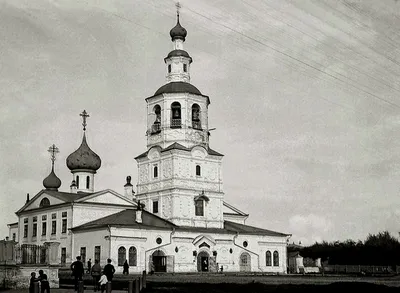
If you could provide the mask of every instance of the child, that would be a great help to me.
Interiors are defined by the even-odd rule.
[[[46,293],[50,293],[50,289],[47,275],[45,274],[44,274],[43,270],[39,270],[39,275],[38,279],[41,283],[41,293],[45,293],[43,292],[46,291]]]
[[[29,293],[34,293],[35,291],[34,286],[35,288],[35,283],[39,280],[36,278],[36,274],[35,272],[31,272],[30,284],[29,289]]]
[[[108,281],[108,280],[105,274],[102,271],[101,275],[102,274],[100,279],[99,282],[99,283],[101,287],[101,293],[104,293],[106,285]]]

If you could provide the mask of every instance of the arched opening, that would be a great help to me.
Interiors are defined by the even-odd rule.
[[[171,73],[171,64],[169,64],[168,67],[168,73]]]
[[[187,64],[183,64],[183,71],[186,72],[187,72]]]
[[[272,266],[271,252],[270,251],[266,251],[266,266]]]
[[[124,263],[126,259],[126,251],[125,247],[121,246],[120,248],[119,246],[118,253],[118,266],[123,266]]]
[[[279,255],[278,251],[274,251],[273,256],[273,265],[275,266],[279,266]]]
[[[251,258],[249,253],[245,252],[243,252],[240,256],[240,257],[239,261],[240,271],[244,271],[247,272],[251,271]]]
[[[158,166],[156,166],[158,165],[154,166],[153,171],[153,178],[158,178]]]
[[[159,250],[156,250],[152,255],[152,270],[155,272],[166,272],[166,257],[163,251]]]
[[[205,251],[201,251],[197,256],[197,268],[199,272],[207,272],[209,271],[209,267],[210,255]]]
[[[152,134],[157,133],[159,133],[161,130],[161,107],[159,105],[155,105],[153,109],[154,115],[155,113],[155,120],[152,126]]]
[[[79,189],[79,184],[80,184],[79,180],[79,176],[76,176],[76,181],[77,189]]]
[[[46,198],[43,198],[40,202],[39,207],[43,207],[51,205],[50,204],[50,203],[49,199],[45,197]]]
[[[133,246],[132,245],[129,249],[129,266],[137,266],[137,251],[135,247]]]
[[[180,128],[181,126],[181,106],[179,102],[175,102],[171,104],[171,128]]]
[[[194,129],[198,129],[200,130],[203,128],[201,128],[200,111],[200,106],[197,104],[193,104],[192,107],[192,126]]]
[[[196,176],[201,176],[201,166],[200,165],[196,165]]]
[[[90,178],[88,175],[86,178],[86,189],[89,189],[90,187]]]

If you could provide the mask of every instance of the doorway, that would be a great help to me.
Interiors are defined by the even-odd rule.
[[[164,253],[160,250],[156,250],[152,255],[152,260],[153,268],[154,272],[166,272],[166,257]]]
[[[197,257],[197,267],[199,272],[208,272],[209,270],[209,254],[205,251],[203,251],[199,253]]]
[[[240,267],[240,271],[246,272],[250,272],[251,270],[251,258],[249,254],[250,253],[244,252],[240,255],[239,265]]]

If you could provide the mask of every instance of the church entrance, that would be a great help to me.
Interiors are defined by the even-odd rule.
[[[156,250],[152,255],[152,260],[153,268],[154,272],[166,272],[166,258],[167,258],[164,253],[160,250]]]
[[[240,269],[240,271],[246,272],[250,272],[251,270],[251,258],[248,252],[243,252],[240,257],[239,263]]]
[[[203,251],[199,253],[197,257],[197,268],[199,272],[208,272],[209,270],[209,254],[205,251]]]

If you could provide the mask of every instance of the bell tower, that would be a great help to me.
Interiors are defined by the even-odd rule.
[[[187,35],[187,31],[180,23],[179,3],[178,5],[176,25],[170,30],[172,49],[164,60],[166,67],[166,84],[160,87],[154,94],[146,99],[147,107],[147,151],[134,159],[138,161],[138,181],[136,198],[145,204],[145,209],[173,222],[178,225],[223,228],[223,215],[222,211],[223,199],[221,165],[223,155],[211,149],[209,143],[208,107],[210,103],[209,97],[203,94],[195,86],[190,83],[190,67],[193,61],[191,56],[184,49],[184,45]]]

